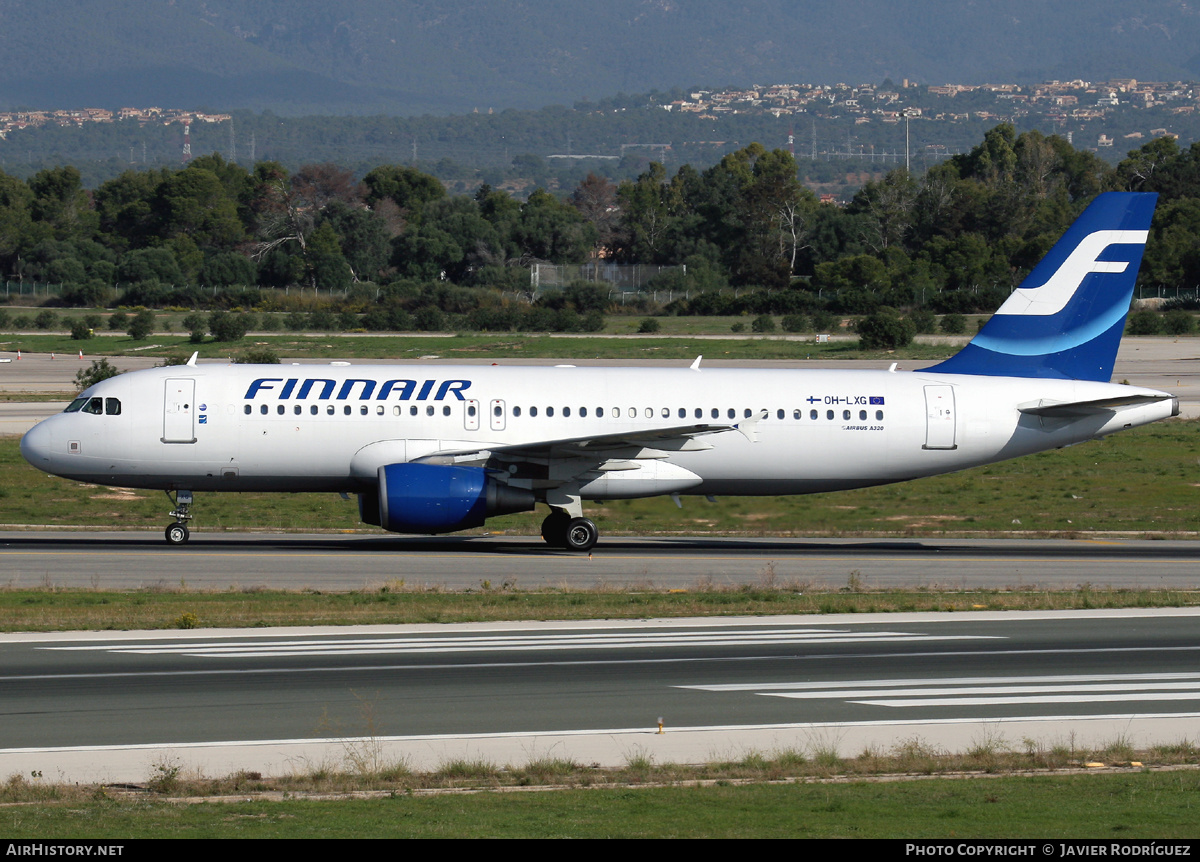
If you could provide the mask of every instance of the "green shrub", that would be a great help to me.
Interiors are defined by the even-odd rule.
[[[1193,333],[1196,328],[1195,317],[1190,313],[1179,308],[1165,313],[1162,318],[1162,330],[1169,335],[1187,335]]]
[[[807,331],[808,326],[808,320],[806,316],[802,314],[789,314],[782,317],[781,326],[784,331],[794,333]]]
[[[92,361],[90,368],[79,370],[76,375],[75,382],[80,391],[84,390],[97,383],[116,376],[122,372],[110,364],[107,358]]]
[[[144,340],[153,332],[156,318],[154,313],[147,309],[141,309],[133,318],[129,324],[127,331],[128,335],[135,340]]]
[[[273,350],[268,347],[255,347],[249,349],[234,357],[233,362],[236,364],[280,364],[280,358]]]
[[[941,331],[946,334],[957,335],[965,333],[966,329],[966,319],[964,315],[957,313],[945,314],[941,319],[940,324]]]
[[[857,329],[860,339],[860,348],[866,350],[890,350],[905,346],[911,343],[916,330],[911,320],[902,318],[895,310],[889,307],[881,307],[878,311],[863,318],[858,323]]]
[[[37,329],[45,331],[55,328],[58,322],[58,315],[54,312],[48,309],[43,309],[34,318],[34,325]]]
[[[908,316],[914,326],[916,334],[930,334],[936,332],[937,328],[937,319],[935,314],[930,309],[916,309]]]
[[[1159,315],[1152,311],[1146,310],[1139,310],[1129,316],[1127,326],[1127,334],[1141,336],[1160,334],[1162,330],[1162,320]]]
[[[752,331],[760,333],[769,333],[776,331],[776,324],[772,315],[764,314],[755,318],[751,325]]]

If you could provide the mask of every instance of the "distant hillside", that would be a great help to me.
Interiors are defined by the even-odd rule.
[[[995,5],[963,0],[809,2],[805,0],[618,0],[588,5],[532,0],[217,0],[0,0],[0,108],[147,105],[271,110],[283,114],[440,113],[539,106],[626,92],[753,82],[917,80],[926,83],[1032,82],[1048,78],[1200,79],[1200,11],[1179,0],[1145,0],[1135,6],[1113,0],[1073,3],[1020,0]]]

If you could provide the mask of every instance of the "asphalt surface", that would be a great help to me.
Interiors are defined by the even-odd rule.
[[[541,756],[618,766],[634,757],[688,763],[784,750],[855,755],[871,745],[884,752],[915,739],[936,750],[1070,745],[1081,751],[1123,739],[1136,747],[1193,737],[1200,701],[1200,609],[991,614],[912,614],[669,621],[493,624],[329,630],[272,630],[0,636],[0,773],[57,775],[66,780],[146,780],[158,765],[171,764],[212,776],[247,767],[268,773],[350,764],[365,757],[432,769],[455,757],[519,765]]]
[[[846,587],[852,580],[867,588],[1073,588],[1078,586],[1169,589],[1200,589],[1200,542],[1140,540],[930,539],[761,539],[673,537],[669,538],[604,537],[591,554],[580,555],[548,547],[538,537],[402,537],[398,536],[206,534],[197,530],[186,547],[167,546],[160,533],[98,532],[0,532],[0,587],[148,588],[245,589],[249,588],[346,590],[373,589],[391,583],[459,589],[509,585],[524,588],[568,586],[576,588],[648,586],[685,589],[699,585],[776,584],[802,589]]]

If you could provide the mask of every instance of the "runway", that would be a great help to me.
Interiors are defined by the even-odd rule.
[[[521,588],[631,586],[684,589],[705,585],[775,584],[801,589],[846,587],[852,581],[863,588],[928,588],[967,589],[1108,587],[1187,590],[1200,588],[1200,542],[1130,539],[1037,540],[1033,539],[813,539],[665,537],[655,538],[604,537],[590,555],[551,549],[538,537],[429,537],[196,533],[185,547],[169,547],[158,532],[28,532],[0,531],[0,586],[129,589],[185,586],[196,589],[248,588],[345,590],[376,589],[388,583],[466,589],[488,584]]]
[[[1192,738],[1200,710],[1200,609],[1027,613],[919,614],[393,627],[0,636],[0,774],[40,772],[64,780],[141,781],[165,764],[216,776],[244,768],[268,773],[345,766],[367,757],[429,770],[458,757],[517,765],[542,756],[613,766],[641,756],[660,762],[698,762],[786,750],[854,756],[870,746],[885,753],[904,740],[951,752],[974,745],[1087,749],[1123,740],[1137,747]]]

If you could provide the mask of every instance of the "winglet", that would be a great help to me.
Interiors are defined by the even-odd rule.
[[[973,339],[956,356],[925,370],[956,374],[1110,381],[1157,198],[1157,194],[1110,192],[1097,197]]]
[[[758,443],[757,430],[757,424],[768,415],[768,411],[763,409],[750,418],[746,419],[734,426],[740,432],[752,443]]]

